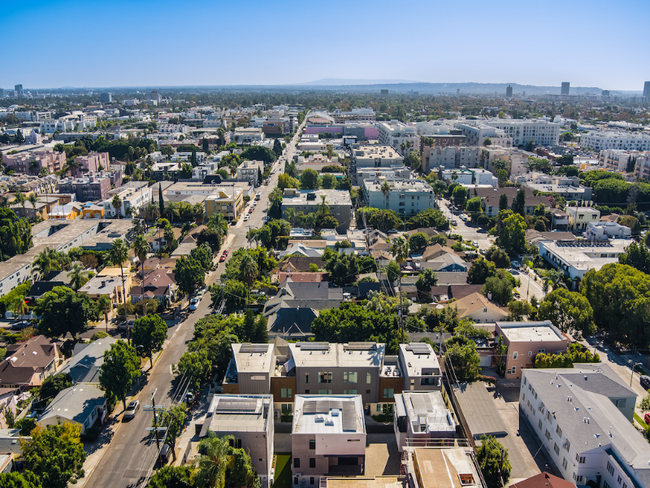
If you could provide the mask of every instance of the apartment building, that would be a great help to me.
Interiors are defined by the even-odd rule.
[[[476,462],[472,448],[464,440],[458,439],[452,443],[438,447],[404,447],[401,464],[401,471],[405,473],[408,480],[409,488],[487,488]]]
[[[92,152],[85,156],[77,156],[76,161],[80,164],[80,168],[81,172],[87,173],[89,172],[94,173],[110,169],[110,164],[109,155],[107,152],[103,153],[98,153]]]
[[[419,136],[415,125],[408,125],[396,120],[378,123],[378,138],[379,144],[384,145],[391,146],[404,157],[407,157],[411,150],[419,151],[420,147]]]
[[[466,144],[469,146],[477,146],[482,147],[486,145],[486,140],[490,142],[487,144],[502,147],[512,147],[513,143],[513,138],[502,129],[498,129],[483,122],[473,121],[457,122],[454,126],[461,131],[466,138]]]
[[[272,411],[273,407],[271,395],[224,395],[214,395],[200,433],[201,438],[207,437],[211,431],[219,437],[233,436],[232,447],[242,448],[249,453],[252,466],[260,478],[262,488],[272,486],[274,479],[274,468],[273,464],[274,452],[274,432]]]
[[[411,343],[407,344],[400,344],[399,355],[399,362],[401,369],[403,380],[403,391],[426,391],[441,390],[442,386],[442,375],[440,365],[437,356],[430,345],[425,343]]]
[[[432,171],[439,168],[450,169],[458,169],[462,167],[473,168],[479,165],[481,154],[481,147],[454,146],[436,146],[428,148],[427,158],[422,160],[424,171]]]
[[[506,361],[506,378],[521,378],[522,370],[534,367],[535,356],[540,353],[553,354],[558,354],[566,352],[569,340],[567,336],[549,321],[537,322],[496,322],[496,337],[503,337],[503,343],[508,349],[508,355]]]
[[[78,201],[82,202],[104,200],[108,197],[111,190],[111,178],[100,173],[94,173],[87,176],[78,178],[69,177],[59,180],[59,192],[64,193],[70,193],[75,194]]]
[[[471,185],[473,182],[473,173],[470,171],[462,168],[458,170],[452,169],[440,171],[442,181],[450,183],[456,183],[462,185]]]
[[[580,142],[582,147],[591,149],[595,151],[600,151],[610,149],[616,149],[634,151],[650,151],[650,135],[643,133],[620,131],[615,131],[607,130],[605,131],[591,131],[581,136]]]
[[[484,168],[495,173],[495,169],[494,164],[496,160],[504,161],[511,176],[511,179],[519,175],[524,175],[528,173],[528,169],[529,157],[537,157],[537,154],[519,149],[515,148],[503,148],[490,146],[481,148],[481,163]]]
[[[599,162],[603,165],[605,169],[621,173],[627,173],[628,169],[629,163],[633,163],[633,170],[636,181],[645,178],[650,178],[650,151],[631,151],[620,149],[606,149],[600,151],[599,158]]]
[[[629,227],[621,225],[615,222],[603,222],[599,221],[597,222],[590,222],[587,226],[585,232],[585,239],[595,241],[606,241],[611,238],[616,239],[631,239],[631,230]]]
[[[520,411],[528,421],[531,429],[564,479],[580,486],[591,485],[607,488],[638,488],[650,486],[650,445],[631,423],[637,394],[607,365],[608,364],[576,364],[571,369],[526,369],[523,374],[519,399]]]
[[[360,395],[296,395],[291,434],[292,452],[292,470],[293,486],[306,487],[319,487],[321,477],[332,476],[363,476],[365,469],[366,429],[362,401]]]
[[[501,195],[505,194],[508,202],[508,209],[510,209],[514,198],[516,197],[518,190],[516,187],[507,187],[503,188],[477,188],[472,191],[472,198],[477,196],[481,198],[481,205],[483,210],[489,217],[493,217],[497,215],[499,211],[499,206]],[[536,197],[530,188],[525,188],[526,193],[524,214],[529,215],[533,214],[535,206],[542,204],[546,207],[550,207],[550,201],[548,197]]]
[[[345,111],[337,110],[330,114],[333,119],[335,123],[341,123],[354,121],[361,122],[374,122],[376,119],[374,110],[371,108],[354,108],[349,111]]]
[[[586,240],[582,241],[539,241],[539,254],[556,268],[562,270],[570,279],[582,279],[589,269],[600,270],[605,264],[618,263],[619,255],[625,252],[627,247],[631,244],[632,240],[628,239],[616,239],[603,242]]]
[[[258,187],[261,183],[261,179],[264,168],[264,161],[257,161],[245,160],[237,167],[237,180],[249,181],[253,187]]]
[[[271,392],[271,378],[274,374],[276,365],[276,358],[273,344],[231,344],[232,355],[223,382],[223,392],[230,394],[267,394]],[[291,390],[288,398],[292,398]]]
[[[352,217],[352,202],[350,197],[350,193],[346,190],[333,190],[329,189],[313,190],[301,190],[288,188],[284,190],[282,204],[282,210],[283,218],[286,218],[286,213],[288,209],[293,209],[294,213],[302,212],[305,214],[318,211],[324,202],[338,222],[337,230],[340,232],[346,232],[350,225]]]
[[[257,144],[263,141],[264,137],[264,132],[259,128],[236,128],[234,132],[232,140],[238,144],[245,145],[250,145]]]
[[[33,150],[20,152],[16,154],[9,154],[3,153],[3,162],[9,170],[13,170],[19,173],[36,175],[40,173],[42,169],[46,169],[48,173],[53,173],[61,170],[66,163],[65,153],[61,153],[48,149],[35,149]]]
[[[405,166],[402,165],[398,166],[394,166],[390,168],[363,168],[357,169],[356,180],[360,185],[364,180],[373,179],[409,179],[411,176],[411,170]]]
[[[353,147],[351,157],[351,164],[355,169],[362,168],[389,168],[393,166],[398,166],[403,165],[404,158],[394,149],[390,146],[384,145],[363,146]]]
[[[445,402],[442,391],[435,391],[431,392],[406,392],[395,395],[394,422],[394,431],[398,448],[400,453],[405,446],[426,446],[431,439],[451,438],[456,436],[457,423],[452,413]]]
[[[363,195],[365,200],[370,207],[381,209],[390,209],[401,215],[414,215],[425,209],[431,208],[435,208],[435,195],[430,185],[425,180],[399,179],[386,180],[375,179],[373,180],[364,180],[362,184]],[[385,195],[382,190],[383,183],[388,183],[389,188]]]
[[[598,222],[600,218],[600,211],[591,207],[568,207],[564,208],[569,218],[569,228],[573,230],[586,230],[588,223]]]
[[[502,130],[506,136],[512,138],[512,146],[526,146],[532,139],[535,145],[550,146],[558,145],[561,125],[559,124],[540,119],[500,119],[496,118],[485,122],[486,125]]]
[[[120,197],[122,204],[118,211],[123,218],[132,215],[137,216],[143,208],[152,201],[152,188],[148,186],[148,182],[132,181],[120,187],[109,191],[107,199],[102,202],[105,214],[110,217],[114,217],[118,214],[113,206],[113,199],[116,194]]]
[[[233,186],[229,187],[221,187],[213,190],[205,200],[204,204],[207,218],[215,214],[222,214],[229,221],[234,221],[238,219],[244,210],[245,204],[243,197],[244,193],[242,188]]]

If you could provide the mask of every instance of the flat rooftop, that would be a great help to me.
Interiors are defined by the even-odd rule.
[[[292,434],[335,434],[352,433],[365,434],[365,421],[361,395],[296,395],[294,401],[294,408]]]
[[[548,321],[548,323],[540,322],[535,323],[515,322],[499,322],[498,324],[500,329],[510,342],[555,342],[565,340],[560,331]]]
[[[401,478],[397,476],[379,476],[372,478],[355,478],[351,477],[333,478],[327,478],[325,488],[403,488],[403,482]],[[323,485],[323,481],[321,481],[321,488]]]
[[[400,344],[400,353],[405,361],[407,371],[406,372],[409,377],[420,376],[430,374],[432,369],[438,369],[436,374],[440,374],[440,365],[437,356],[429,344],[423,343],[413,343],[409,344]]]
[[[232,349],[238,372],[253,373],[257,372],[262,373],[269,373],[275,367],[274,344],[255,344],[245,343],[243,344],[232,344]]]
[[[351,206],[352,204],[349,191],[343,190],[335,190],[328,189],[324,190],[296,190],[293,192],[284,192],[282,204],[282,207],[300,205],[316,205],[320,206],[322,203],[322,196],[325,196],[325,203],[328,205],[347,205]],[[316,194],[315,198],[309,200],[307,197],[308,194]]]
[[[428,392],[404,392],[401,394],[395,394],[395,407],[399,416],[406,416],[411,424],[413,432],[427,433],[448,432],[456,432],[456,425],[451,413],[447,408],[440,391],[430,391]]]
[[[208,409],[200,436],[204,437],[208,434],[208,430],[218,433],[247,432],[266,432],[269,419],[269,413],[273,412],[272,404],[273,400],[272,395],[215,395]]]
[[[376,192],[381,191],[381,187],[384,180],[389,184],[391,191],[398,191],[403,193],[416,192],[431,192],[433,191],[430,185],[423,180],[407,179],[391,179],[387,178],[382,181],[378,179],[376,180],[365,180],[364,185],[368,191],[374,191]]]
[[[386,145],[371,145],[367,146],[364,146],[354,150],[354,156],[358,159],[379,158],[396,159],[403,160],[403,157],[397,153],[393,147]]]
[[[420,484],[420,488],[465,488],[474,486],[481,487],[481,482],[471,457],[471,450],[467,448],[447,448],[443,449],[431,448],[414,448],[413,461],[416,472],[420,474],[417,478]]]
[[[299,342],[289,344],[290,353],[297,367],[327,366],[340,367],[344,366],[357,367],[380,367],[385,351],[385,344],[370,342],[362,342],[341,344],[337,343]]]

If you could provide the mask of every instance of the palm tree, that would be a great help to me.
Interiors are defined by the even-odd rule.
[[[3,195],[0,195],[0,208],[4,208],[7,207],[8,201],[8,197]]]
[[[36,258],[32,266],[32,273],[38,273],[42,279],[53,270],[53,262],[49,247],[39,253]]]
[[[14,300],[12,306],[13,312],[20,316],[22,322],[25,315],[29,313],[29,308],[25,301],[23,297],[19,297]]]
[[[165,210],[169,219],[172,224],[174,220],[174,216],[179,216],[179,207],[178,203],[170,201],[167,205],[166,204]]]
[[[397,263],[400,264],[407,260],[409,255],[409,245],[407,240],[402,237],[398,237],[393,240],[390,248],[390,252],[394,257]]]
[[[284,212],[286,220],[290,222],[291,226],[293,226],[295,221],[296,216],[296,212],[295,208],[291,207],[289,207]]]
[[[143,284],[144,282],[144,263],[146,259],[147,255],[150,251],[150,247],[144,235],[140,234],[135,237],[133,245],[133,249],[140,262],[141,269],[141,273]]]
[[[129,259],[129,253],[127,245],[120,239],[116,239],[113,243],[111,248],[108,252],[108,256],[110,261],[113,265],[119,265],[121,272],[123,302],[126,303],[126,297],[125,282],[123,268],[123,263]]]
[[[213,215],[208,219],[207,227],[214,229],[220,232],[223,237],[228,235],[228,222],[221,212]]]
[[[97,304],[100,311],[104,313],[106,329],[106,333],[108,333],[108,313],[112,307],[111,299],[107,295],[103,295],[98,298]]]
[[[258,265],[254,258],[249,254],[245,254],[240,262],[240,276],[241,280],[248,285],[248,294],[250,299],[250,289],[253,285],[256,278],[258,274]]]
[[[386,181],[384,181],[381,186],[380,189],[386,201],[385,204],[385,208],[388,208],[388,197],[390,190],[390,184]]]
[[[84,271],[84,267],[79,263],[73,263],[71,271],[67,275],[70,279],[70,283],[73,289],[76,291],[87,281],[88,272]]]
[[[222,438],[217,437],[216,434],[210,433],[210,436],[200,442],[200,449],[204,454],[199,458],[197,463],[196,484],[198,488],[224,488],[226,472],[234,464],[234,457],[229,454],[229,445],[231,440],[235,440],[233,436],[226,436]]]
[[[35,193],[30,193],[28,200],[32,206],[35,214],[35,206],[36,204],[39,200]]]
[[[321,216],[324,217],[327,213],[328,208],[326,202],[326,195],[321,195],[322,202],[321,207]]]
[[[560,270],[554,269],[552,270],[548,270],[543,278],[543,290],[546,296],[548,292],[550,286],[553,289],[560,287],[566,288],[566,285],[563,280],[565,274]]]
[[[111,202],[112,205],[115,210],[117,218],[119,219],[120,217],[120,210],[122,205],[122,201],[120,197],[116,194],[113,198]]]

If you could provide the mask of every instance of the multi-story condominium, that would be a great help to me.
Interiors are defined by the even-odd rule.
[[[586,134],[581,136],[581,146],[587,148],[597,151],[609,149],[618,149],[634,151],[650,151],[650,135],[639,133],[620,131],[591,131]]]
[[[109,191],[108,198],[102,204],[106,215],[114,218],[117,214],[116,210],[113,206],[113,199],[115,195],[119,196],[122,203],[119,211],[121,216],[124,217],[131,215],[138,215],[143,207],[151,202],[152,198],[152,188],[148,186],[148,182],[132,181],[118,188]]]
[[[249,181],[255,188],[261,184],[261,176],[264,169],[264,161],[257,161],[245,160],[237,167],[237,176],[238,180]]]
[[[411,171],[408,167],[401,165],[397,166],[394,166],[390,168],[361,168],[357,169],[356,180],[360,185],[364,180],[381,178],[390,179],[409,179],[411,176]]]
[[[457,169],[463,166],[470,168],[476,167],[479,163],[481,156],[481,147],[451,146],[435,146],[427,148],[428,158],[422,160],[424,171],[433,171],[441,167],[448,169]]]
[[[263,133],[268,137],[280,137],[285,133],[289,132],[289,119],[282,117],[269,117],[263,122],[262,129]]]
[[[635,179],[638,180],[645,178],[650,178],[650,151],[629,151],[621,149],[608,149],[600,151],[599,161],[606,169],[623,173],[628,172],[628,167],[631,162],[634,164],[633,169]]]
[[[529,157],[536,157],[538,156],[534,153],[515,148],[505,148],[489,146],[481,148],[481,162],[484,168],[490,171],[495,172],[494,162],[498,160],[504,161],[511,176],[511,178],[528,173],[528,169]]]
[[[589,241],[589,240],[562,241],[540,240],[539,245],[539,254],[556,268],[561,270],[571,279],[582,279],[590,269],[599,270],[606,264],[617,263],[620,255],[625,252],[627,247],[631,244],[632,240],[628,239],[614,239],[606,242]]]
[[[109,153],[98,153],[92,152],[85,156],[77,156],[76,161],[80,164],[80,168],[81,172],[87,173],[89,172],[94,173],[105,170],[109,170],[110,164]]]
[[[23,112],[15,111],[14,114],[17,119],[22,121],[35,122],[45,119],[49,118],[51,116],[50,112],[29,111]]]
[[[561,125],[559,124],[539,119],[500,119],[496,118],[485,122],[485,124],[504,131],[505,135],[512,138],[512,144],[515,146],[526,146],[532,139],[535,145],[550,146],[559,144],[559,138]]]
[[[331,114],[330,114],[333,118],[335,123],[341,123],[351,121],[357,121],[374,122],[376,119],[374,110],[371,108],[354,108],[350,111],[345,111],[337,110]]]
[[[250,455],[252,466],[260,478],[262,488],[272,486],[274,479],[274,469],[273,465],[274,449],[273,405],[271,395],[214,395],[200,433],[200,437],[207,437],[211,431],[219,437],[234,436],[233,447],[242,448]]]
[[[215,214],[222,214],[229,221],[237,220],[243,211],[245,206],[243,189],[235,186],[221,186],[214,188],[205,200],[206,217],[208,218]]]
[[[231,344],[232,356],[227,369],[223,383],[223,392],[230,394],[269,394],[271,390],[271,378],[274,374],[276,366],[276,356],[273,344],[246,344]],[[291,391],[288,398],[292,398]]]
[[[419,154],[420,146],[419,137],[416,126],[410,126],[396,120],[388,122],[382,122],[378,123],[378,138],[379,144],[391,146],[403,156],[407,157],[411,150],[416,150]]]
[[[111,189],[111,181],[110,177],[99,173],[93,174],[79,178],[66,178],[59,181],[59,193],[74,193],[80,202],[104,200],[108,197]]]
[[[597,241],[606,241],[611,238],[626,239],[631,238],[631,230],[629,227],[621,225],[615,222],[602,222],[592,222],[588,223],[585,233],[585,239]]]
[[[402,179],[384,180],[375,179],[363,181],[363,192],[365,200],[370,207],[381,209],[390,209],[401,215],[414,215],[425,209],[431,208],[435,208],[435,196],[433,190],[429,184],[422,180],[406,180]],[[388,183],[388,190],[384,193],[382,187],[384,183]]]
[[[592,485],[607,488],[638,488],[650,486],[650,446],[632,423],[637,394],[606,364],[576,364],[570,369],[524,369],[519,399],[520,411],[527,420],[533,431],[562,477],[577,485]]]
[[[338,222],[337,230],[344,233],[349,228],[352,217],[352,204],[349,192],[345,190],[300,190],[288,188],[284,190],[282,205],[283,218],[286,218],[286,211],[292,208],[295,213],[301,212],[305,214],[318,211],[324,202]]]
[[[450,183],[456,183],[462,185],[471,185],[473,182],[473,173],[465,169],[454,170],[448,169],[440,172],[441,177],[442,181]]]
[[[47,134],[52,134],[56,132],[70,132],[75,131],[79,124],[79,128],[86,128],[86,123],[73,119],[66,119],[62,118],[57,120],[47,119],[41,121],[40,126],[40,131]],[[88,124],[88,128],[90,128],[90,124]],[[91,126],[94,127],[94,124]]]
[[[568,206],[565,210],[569,218],[569,228],[573,230],[585,230],[588,224],[594,222],[598,222],[600,218],[600,211],[591,207],[572,207]]]
[[[355,169],[362,168],[387,168],[399,165],[403,165],[404,158],[399,154],[390,146],[384,145],[363,146],[353,147],[351,157],[351,164]]]
[[[187,134],[189,130],[187,125],[183,124],[158,123],[157,128],[157,132],[161,133],[172,134],[174,133]]]
[[[36,149],[15,154],[3,154],[3,163],[10,169],[22,174],[39,174],[44,167],[50,174],[61,170],[66,162],[66,158],[65,153],[61,153],[47,149]]]
[[[238,144],[245,145],[249,145],[256,144],[260,142],[264,139],[264,133],[262,129],[254,128],[236,128],[233,135],[232,140]]]
[[[491,172],[481,168],[470,168],[469,171],[473,173],[473,184],[478,185],[488,185],[494,187],[498,187],[498,178]]]
[[[506,378],[521,378],[522,370],[534,367],[535,357],[538,353],[555,354],[565,353],[569,341],[568,337],[549,321],[538,322],[496,322],[496,335],[502,337],[504,345],[508,348],[506,363]]]
[[[447,408],[442,391],[432,391],[430,392],[406,392],[395,395],[394,422],[394,430],[398,448],[401,452],[406,445],[413,446],[426,446],[431,439],[450,438],[455,437],[457,425],[452,413]]]
[[[455,127],[461,131],[466,138],[466,144],[469,146],[479,146],[481,147],[486,145],[486,140],[490,142],[487,144],[502,147],[512,147],[513,143],[513,138],[502,129],[498,129],[483,122],[466,121],[468,122],[456,122]]]
[[[586,187],[582,185],[573,186],[573,185],[550,183],[526,183],[526,186],[532,190],[543,193],[555,193],[564,198],[568,201],[585,202],[591,201],[593,191],[591,187]]]
[[[298,395],[295,399],[291,436],[292,450],[292,471],[293,485],[307,488],[319,486],[321,477],[332,476],[356,476],[363,475],[365,467],[366,431],[364,412],[360,395]]]

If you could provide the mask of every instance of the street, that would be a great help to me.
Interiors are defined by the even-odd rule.
[[[456,221],[456,225],[451,225],[449,233],[453,234],[457,234],[463,237],[464,240],[474,242],[478,242],[480,249],[486,250],[494,243],[495,239],[493,236],[489,236],[487,232],[478,232],[479,228],[468,226],[458,215],[453,215],[448,206],[450,202],[444,199],[437,200],[439,208],[447,219]]]

